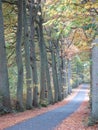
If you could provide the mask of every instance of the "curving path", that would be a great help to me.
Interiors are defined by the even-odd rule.
[[[82,87],[76,96],[67,104],[63,106],[47,112],[38,116],[35,117],[27,120],[23,122],[17,124],[8,128],[4,129],[5,130],[54,130],[57,125],[63,120],[69,116],[77,110],[81,104],[85,99],[86,95],[86,89],[88,89],[88,85],[83,85]]]

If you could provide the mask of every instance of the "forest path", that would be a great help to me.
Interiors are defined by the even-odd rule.
[[[86,93],[87,88],[88,90],[88,85],[82,85],[81,89],[79,91],[75,97],[68,103],[65,105],[55,109],[47,112],[43,114],[39,115],[35,117],[24,121],[8,128],[4,129],[5,130],[54,130],[56,126],[60,123],[65,119],[68,117],[77,110],[83,101],[85,101]]]

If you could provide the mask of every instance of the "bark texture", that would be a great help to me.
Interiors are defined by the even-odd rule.
[[[11,109],[10,96],[9,87],[8,74],[7,65],[6,50],[5,44],[4,31],[3,15],[2,12],[2,4],[1,0],[0,1],[0,93],[2,104],[3,106],[9,109]]]
[[[91,90],[92,96],[92,116],[94,120],[98,120],[98,38],[94,40],[93,43],[96,43],[92,50],[92,92]]]
[[[72,90],[71,79],[72,78],[71,75],[71,62],[68,58],[68,94],[71,94]]]
[[[34,24],[36,19],[37,13],[37,8],[36,3],[34,7],[34,0],[32,0],[31,3],[29,13],[30,11],[30,54],[31,66],[32,70],[33,82],[33,105],[36,107],[38,107],[39,103],[39,97],[38,88],[39,84],[38,82],[37,67],[36,60],[35,45],[34,39],[35,37],[35,28]]]
[[[25,55],[25,59],[26,73],[26,78],[27,92],[26,107],[27,109],[31,109],[32,107],[32,78],[31,73],[30,58],[30,48],[29,50],[30,46],[29,38],[28,25],[27,19],[26,6],[26,0],[23,1],[23,6],[24,20],[23,18],[24,26],[24,43]]]
[[[53,78],[54,92],[54,102],[58,102],[59,98],[59,87],[58,82],[57,71],[56,62],[56,58],[55,53],[53,49],[52,43],[50,43],[51,52],[52,66],[52,74]]]
[[[22,56],[21,51],[22,37],[22,32],[23,18],[23,14],[22,16],[23,12],[23,0],[18,0],[18,25],[17,29],[16,42],[16,60],[18,72],[18,76],[17,87],[17,100],[16,109],[20,110],[18,111],[23,111],[23,69]]]

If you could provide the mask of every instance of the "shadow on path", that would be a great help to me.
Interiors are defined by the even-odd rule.
[[[54,130],[55,127],[63,120],[69,116],[76,111],[84,100],[86,96],[86,90],[88,89],[88,85],[82,85],[82,87],[76,96],[67,104],[63,106],[47,112],[45,113],[30,119],[26,120],[23,122],[17,124],[8,128],[4,129],[5,130]]]

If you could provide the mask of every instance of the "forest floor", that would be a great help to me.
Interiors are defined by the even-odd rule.
[[[1,116],[0,117],[0,130],[4,130],[3,129],[16,124],[28,119],[35,117],[38,115],[39,115],[54,109],[65,105],[66,104],[71,100],[73,99],[80,89],[81,88],[81,84],[77,89],[73,89],[73,93],[66,98],[66,99],[61,102],[56,103],[53,105],[49,105],[48,107],[39,109],[37,108],[33,110],[29,110],[21,113],[14,113]],[[98,124],[97,124],[93,126],[89,126],[87,125],[88,123],[88,119],[90,111],[89,108],[89,100],[88,96],[87,97],[85,100],[78,109],[75,113],[71,114],[71,116],[70,116],[64,120],[57,126],[55,130],[98,130]],[[89,90],[87,90],[87,96],[88,94],[89,92]]]

